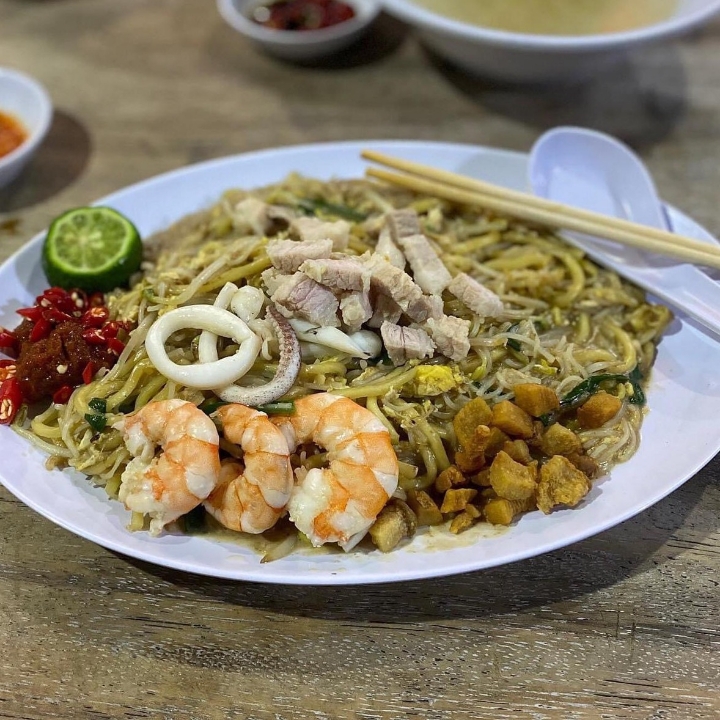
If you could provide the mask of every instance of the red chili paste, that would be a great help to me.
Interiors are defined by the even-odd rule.
[[[28,133],[19,121],[11,115],[0,112],[0,158],[8,154],[17,148],[26,140]]]
[[[99,368],[111,368],[124,348],[124,341],[129,327],[124,323],[111,320],[102,293],[87,294],[80,290],[67,291],[60,288],[50,288],[37,298],[34,305],[17,311],[24,319],[15,330],[0,329],[0,351],[14,359],[0,361],[0,424],[10,424],[22,403],[31,403],[50,397],[54,403],[63,404],[67,402],[74,388],[82,384],[89,384]]]
[[[275,2],[263,4],[256,8],[252,16],[255,22],[272,29],[287,30],[315,30],[333,26],[351,19],[355,16],[355,11],[351,6],[339,0],[279,0]]]

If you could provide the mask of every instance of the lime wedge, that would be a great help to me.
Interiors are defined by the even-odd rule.
[[[106,292],[127,284],[131,275],[139,269],[142,258],[142,244],[138,231],[130,221],[118,212],[108,207],[83,207],[68,211],[54,220],[48,230],[43,249],[42,262],[44,271],[50,284],[67,289],[78,288],[88,291],[99,291]]]

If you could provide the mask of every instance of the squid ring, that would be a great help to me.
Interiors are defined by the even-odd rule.
[[[217,350],[218,335],[203,329],[198,341],[198,358],[200,363],[208,363],[217,361],[219,358]],[[217,296],[213,306],[225,310],[227,310],[233,296],[238,290],[237,286],[229,282],[221,289]]]
[[[264,295],[262,291],[249,285],[239,288],[228,281],[218,294],[213,306],[225,310],[230,307],[233,313],[247,324],[256,319],[262,307]],[[198,346],[198,358],[201,363],[213,362],[218,360],[217,343],[217,335],[204,330],[199,337]]]
[[[148,356],[157,370],[167,378],[185,386],[206,390],[232,384],[247,373],[253,365],[261,349],[262,341],[256,334],[252,332],[245,322],[229,311],[216,307],[205,305],[194,305],[171,310],[159,318],[152,326],[146,338],[145,345]],[[198,329],[229,337],[241,346],[234,355],[206,363],[187,365],[179,365],[169,358],[165,349],[165,342],[175,332],[187,329]]]

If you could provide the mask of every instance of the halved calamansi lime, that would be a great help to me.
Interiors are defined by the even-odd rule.
[[[49,284],[67,289],[78,288],[88,291],[99,291],[106,292],[127,284],[131,275],[139,269],[142,258],[142,244],[138,231],[130,221],[118,212],[108,207],[82,207],[65,212],[53,221],[48,231],[43,248],[42,262]]]

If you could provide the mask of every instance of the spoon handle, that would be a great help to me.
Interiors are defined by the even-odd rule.
[[[656,264],[653,258],[648,258],[648,263],[630,263],[616,258],[597,242],[568,233],[563,235],[568,241],[579,247],[599,263],[612,269],[622,276],[634,282],[670,306],[681,311],[718,335],[720,335],[720,284],[696,267],[688,264]]]

